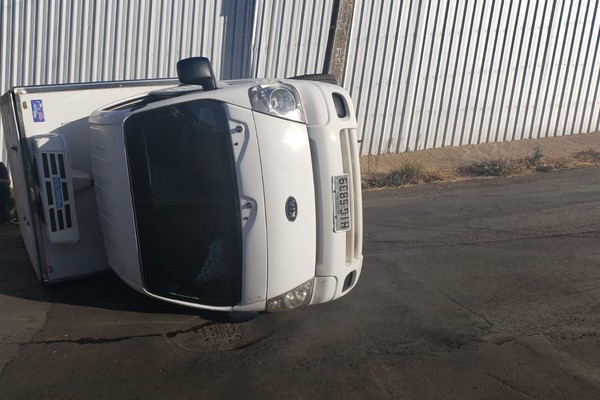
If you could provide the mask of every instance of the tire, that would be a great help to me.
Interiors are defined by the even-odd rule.
[[[289,79],[306,80],[314,81],[323,82],[335,85],[338,85],[336,78],[332,75],[330,74],[309,74],[305,75],[296,76],[288,78]]]

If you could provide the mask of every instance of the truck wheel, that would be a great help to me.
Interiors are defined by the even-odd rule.
[[[304,75],[296,76],[288,78],[289,79],[306,80],[322,82],[329,83],[334,85],[338,85],[337,81],[334,75],[328,74],[306,74],[308,75]]]

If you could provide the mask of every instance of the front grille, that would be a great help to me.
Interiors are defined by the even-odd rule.
[[[340,139],[343,168],[343,172],[349,176],[350,186],[351,212],[351,229],[346,232],[346,263],[351,264],[362,256],[362,205],[361,184],[360,165],[358,151],[357,135],[355,129],[345,129],[340,132]]]

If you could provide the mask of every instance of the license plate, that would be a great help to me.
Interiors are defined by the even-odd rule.
[[[351,228],[350,197],[349,179],[348,174],[333,176],[333,189],[335,213],[334,214],[334,232],[342,231],[346,231]]]

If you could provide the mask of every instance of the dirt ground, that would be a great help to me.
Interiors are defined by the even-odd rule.
[[[489,143],[456,147],[422,150],[414,152],[361,157],[362,173],[388,172],[408,161],[421,163],[426,170],[445,171],[451,171],[474,162],[480,162],[497,159],[505,159],[509,160],[522,159],[533,154],[536,147],[540,147],[545,161],[550,162],[572,158],[575,153],[589,149],[600,150],[600,132],[567,136],[494,143]]]

